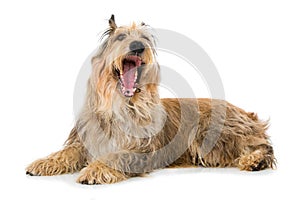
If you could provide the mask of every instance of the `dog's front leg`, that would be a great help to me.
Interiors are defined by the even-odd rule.
[[[41,159],[39,159],[30,164],[26,169],[26,174],[34,176],[50,176],[68,173],[73,173],[78,171],[82,169],[86,164],[86,151],[82,144],[80,143],[74,143],[68,145],[62,150],[54,153],[45,158]]]
[[[124,151],[125,152],[112,153],[102,157],[90,163],[86,168],[82,169],[79,177],[76,181],[83,184],[109,184],[119,182],[127,179],[131,177],[143,175],[145,173],[151,171],[148,164],[149,160],[149,156],[144,156],[141,154],[132,152]]]

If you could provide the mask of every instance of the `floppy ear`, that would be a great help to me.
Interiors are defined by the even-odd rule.
[[[115,18],[113,14],[112,14],[110,19],[109,20],[109,25],[111,30],[114,31],[117,27],[116,23],[115,22]]]

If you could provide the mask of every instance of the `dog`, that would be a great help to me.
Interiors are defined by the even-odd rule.
[[[88,81],[86,99],[75,125],[66,141],[63,149],[44,158],[35,161],[26,168],[26,174],[36,176],[49,176],[70,173],[80,172],[77,182],[84,184],[107,184],[119,182],[135,176],[141,176],[154,170],[166,167],[190,167],[194,166],[211,167],[236,167],[242,170],[257,171],[269,168],[274,168],[276,162],[271,144],[266,133],[269,123],[259,120],[256,114],[247,112],[223,100],[209,99],[177,99],[173,98],[160,99],[158,89],[160,78],[160,67],[156,60],[155,39],[149,26],[143,23],[117,27],[113,14],[109,20],[109,28],[103,33],[103,40],[97,53],[92,59],[92,72]]]

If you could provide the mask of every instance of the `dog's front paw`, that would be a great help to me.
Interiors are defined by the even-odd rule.
[[[62,164],[54,159],[40,159],[38,160],[37,160],[31,164],[26,168],[26,173],[27,175],[36,176],[50,176],[62,174],[67,172],[67,166]]]
[[[81,170],[79,178],[77,180],[78,183],[91,185],[96,184],[109,184],[119,182],[124,180],[128,178],[127,176],[119,171],[110,168],[100,162],[96,161],[97,162],[92,163],[82,170]]]

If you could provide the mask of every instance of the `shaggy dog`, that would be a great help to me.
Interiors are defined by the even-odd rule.
[[[242,170],[255,171],[271,168],[275,165],[275,160],[272,147],[266,134],[268,124],[258,119],[256,114],[247,112],[223,100],[205,99],[160,99],[158,91],[160,67],[156,60],[155,43],[149,27],[143,23],[117,27],[113,14],[109,21],[109,28],[104,34],[105,39],[102,43],[97,54],[92,60],[92,72],[89,79],[85,103],[75,126],[72,130],[62,150],[52,154],[45,158],[37,160],[27,167],[26,172],[30,175],[49,176],[80,171],[78,182],[85,184],[104,184],[118,182],[135,176],[139,176],[160,168],[174,166],[178,167],[189,166],[218,167],[237,167]]]

